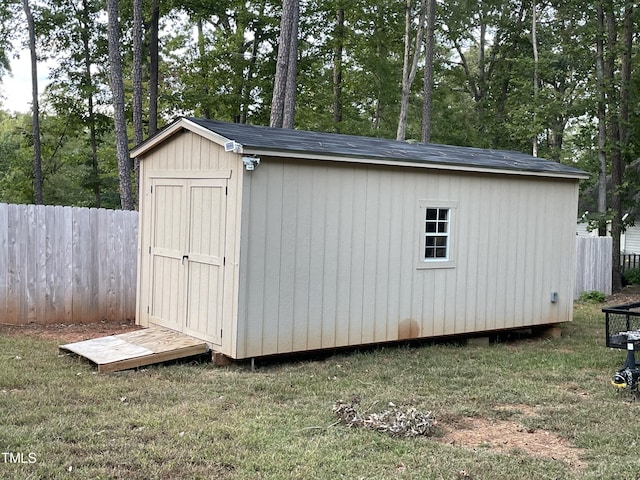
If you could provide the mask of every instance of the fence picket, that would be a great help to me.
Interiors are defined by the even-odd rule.
[[[0,323],[13,324],[85,323],[103,320],[133,320],[135,316],[135,294],[130,294],[136,283],[136,266],[138,214],[134,212],[84,208],[4,204],[0,203]]]
[[[64,226],[63,233],[60,238],[60,242],[63,246],[62,253],[63,256],[61,264],[61,269],[59,281],[61,284],[61,291],[60,295],[63,302],[65,323],[73,323],[73,275],[74,271],[73,254],[73,248],[72,244],[74,239],[73,232],[73,212],[74,208],[70,207],[63,207],[62,218],[61,222]]]

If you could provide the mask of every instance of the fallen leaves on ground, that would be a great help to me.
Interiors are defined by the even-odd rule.
[[[339,400],[333,404],[333,410],[341,422],[350,427],[360,427],[374,430],[386,433],[392,436],[408,437],[421,436],[428,436],[433,434],[435,429],[436,421],[431,412],[422,412],[412,407],[398,407],[392,403],[388,404],[388,409],[380,413],[359,413],[353,404]]]

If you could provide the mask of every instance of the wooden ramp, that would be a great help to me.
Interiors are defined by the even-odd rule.
[[[103,337],[59,346],[61,352],[71,352],[87,359],[96,364],[99,373],[109,373],[206,353],[209,349],[205,342],[173,330],[154,327],[121,334]]]

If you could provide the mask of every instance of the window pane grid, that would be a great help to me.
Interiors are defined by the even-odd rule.
[[[448,260],[449,250],[449,236],[450,208],[426,208],[425,223],[425,232],[424,257],[426,261]]]

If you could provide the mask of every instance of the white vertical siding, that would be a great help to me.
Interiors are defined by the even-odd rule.
[[[594,237],[598,235],[598,234],[597,230],[589,231],[588,228],[588,223],[577,223],[576,226],[576,233],[578,236],[589,237]]]
[[[237,358],[419,337],[435,336],[570,321],[572,309],[577,181],[507,175],[488,175],[438,172],[418,169],[349,165],[328,162],[298,161],[265,158],[255,171],[245,174],[242,223]],[[425,199],[456,202],[453,240],[456,268],[436,269],[417,269],[420,228],[418,202]],[[550,301],[551,292],[558,291],[559,301],[555,304]]]
[[[622,249],[624,253],[633,254],[640,254],[640,227],[636,226],[631,226],[627,228],[624,234],[624,240]]]

